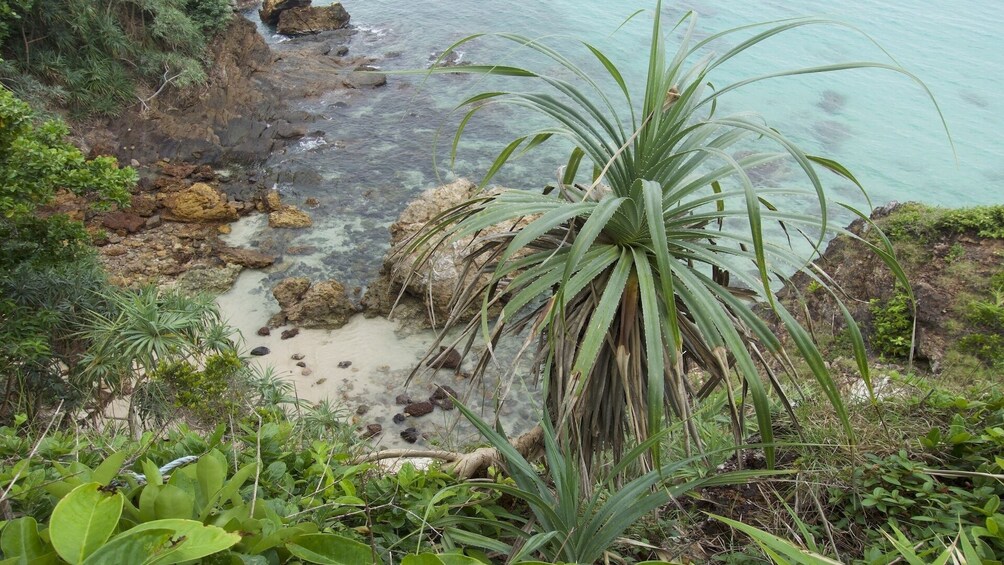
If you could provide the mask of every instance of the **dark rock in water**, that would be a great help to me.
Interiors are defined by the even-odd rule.
[[[352,362],[348,360],[344,360],[346,361],[340,361],[337,365],[338,368],[342,368],[342,369],[350,367],[352,364]]]
[[[846,96],[834,90],[825,90],[822,94],[822,98],[816,105],[829,114],[835,114],[841,111],[846,104]]]
[[[448,348],[441,346],[440,349],[440,353],[433,359],[427,362],[427,366],[432,368],[457,369],[460,367],[462,359],[461,354],[453,348]]]
[[[382,425],[376,423],[372,423],[367,426],[361,437],[364,439],[367,439],[379,434],[382,432]]]
[[[850,129],[845,123],[833,120],[823,120],[813,125],[812,130],[816,138],[820,140],[825,147],[830,148],[836,148],[851,137],[852,133]]]
[[[370,409],[368,405],[362,404],[357,407],[356,412],[357,415],[365,415],[369,410]]]
[[[342,45],[344,46],[339,46],[335,51],[335,55],[338,56],[343,56],[347,55],[349,51],[349,47]]]
[[[295,337],[300,333],[300,329],[296,327],[285,330],[281,332],[280,338],[283,340],[289,339]]]
[[[264,356],[270,353],[270,349],[264,346],[259,346],[251,350],[250,354],[253,356]]]
[[[401,394],[396,396],[395,401],[396,405],[407,405],[413,402],[410,396],[406,394]]]
[[[275,135],[280,138],[285,139],[297,139],[305,136],[307,132],[306,127],[299,125],[294,125],[285,120],[279,120],[275,125]]]
[[[343,85],[348,88],[355,89],[359,89],[374,88],[386,85],[387,81],[386,74],[375,72],[375,69],[368,67],[360,67],[357,71],[349,74],[343,81]]]
[[[449,386],[443,386],[438,386],[433,394],[430,398],[430,400],[441,400],[446,399],[452,397],[457,397],[456,391]]]
[[[430,399],[432,403],[436,406],[440,407],[442,410],[447,411],[453,410],[455,407],[454,401],[450,398],[443,398],[441,399]]]
[[[263,326],[257,330],[257,335],[265,337],[265,336],[269,336],[271,330],[267,326]]]
[[[454,50],[449,52],[444,56],[438,53],[433,53],[429,58],[429,68],[435,67],[444,68],[463,66],[470,64],[463,62],[464,53],[459,51]]]
[[[428,414],[432,412],[434,407],[432,403],[427,401],[422,402],[417,402],[409,404],[405,407],[404,412],[409,415],[415,417],[420,417]]]
[[[392,419],[395,424],[402,424],[406,420],[406,416],[402,413],[398,413],[394,415]]]
[[[298,361],[296,364],[296,366],[303,368],[307,367],[306,366],[306,363],[303,361]]]
[[[400,433],[400,437],[404,440],[409,443],[415,443],[419,439],[420,435],[417,429],[413,427],[409,427]]]
[[[277,260],[275,256],[248,249],[237,248],[226,246],[219,248],[218,253],[219,257],[228,263],[231,263],[254,269],[261,269],[271,265]]]
[[[335,3],[328,6],[318,7],[309,6],[294,8],[282,11],[279,15],[277,26],[277,30],[279,34],[294,36],[314,34],[324,31],[336,30],[347,26],[351,17],[340,3]]]
[[[296,360],[301,360],[305,358],[305,355],[301,353],[294,353],[291,357],[291,359]]]

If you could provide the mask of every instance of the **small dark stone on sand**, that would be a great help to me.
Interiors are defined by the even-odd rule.
[[[296,353],[291,356],[291,359],[296,360],[301,360],[305,358],[305,355],[300,353]]]
[[[263,326],[257,330],[257,335],[262,336],[269,336],[270,334],[270,330],[267,326]]]
[[[259,346],[251,350],[250,354],[253,356],[264,356],[269,354],[270,352],[269,348],[263,346]]]
[[[298,361],[296,364],[296,366],[303,368],[307,367],[306,366],[306,363],[303,361]]]
[[[417,402],[407,405],[404,410],[406,414],[415,417],[420,417],[432,412],[434,407],[431,402],[426,401],[424,402]]]
[[[401,424],[406,420],[406,416],[401,413],[399,413],[394,415],[392,420],[396,424]]]
[[[367,439],[379,434],[382,432],[382,425],[375,423],[367,425],[365,430],[362,435],[362,439]]]
[[[353,363],[350,361],[342,361],[337,364],[338,369],[339,368],[348,368]]]
[[[283,340],[289,339],[297,336],[300,330],[299,328],[293,328],[286,330],[282,331],[280,338]]]
[[[369,410],[370,409],[368,405],[362,404],[357,407],[356,412],[357,415],[365,415]]]
[[[461,354],[453,348],[447,348],[440,346],[440,353],[426,364],[429,367],[440,369],[457,369],[461,366],[462,358]]]
[[[409,427],[400,433],[401,438],[410,443],[415,443],[419,437],[419,433],[417,429],[413,427]]]
[[[396,396],[395,401],[396,405],[407,405],[412,403],[412,400],[410,396],[406,394],[401,394]]]

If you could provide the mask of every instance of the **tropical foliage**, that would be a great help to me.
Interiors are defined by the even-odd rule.
[[[411,248],[429,250],[502,224],[511,230],[475,239],[469,250],[470,266],[484,276],[457,292],[450,327],[463,326],[472,341],[479,330],[488,344],[529,327],[538,344],[529,350],[547,395],[547,409],[560,437],[580,452],[584,471],[590,469],[592,456],[610,449],[616,455],[627,449],[629,436],[642,441],[663,429],[666,411],[681,421],[691,442],[700,445],[700,434],[693,426],[692,403],[722,385],[729,394],[729,409],[738,442],[750,404],[764,443],[772,442],[770,388],[784,407],[789,405],[776,370],[793,370],[776,329],[765,321],[763,311],[776,320],[842,421],[847,435],[853,435],[842,403],[811,336],[775,298],[774,291],[795,271],[803,271],[840,301],[827,276],[809,261],[833,231],[821,170],[858,182],[836,161],[810,154],[752,113],[721,114],[719,101],[746,85],[771,78],[874,67],[909,74],[894,64],[858,62],[785,70],[723,84],[715,79],[720,66],[749,53],[773,36],[807,26],[837,24],[813,18],[746,26],[695,39],[696,15],[687,13],[678,26],[679,47],[669,50],[660,3],[656,3],[647,76],[640,86],[629,83],[616,65],[597,48],[583,44],[603,72],[602,81],[544,42],[512,34],[497,34],[561,71],[553,74],[512,66],[466,66],[448,71],[515,77],[541,87],[541,91],[489,91],[470,97],[459,106],[466,110],[453,141],[454,154],[471,119],[483,109],[500,103],[544,115],[548,124],[512,141],[502,150],[481,182],[484,187],[507,161],[557,136],[574,147],[559,180],[539,194],[516,190],[483,193],[439,217]],[[780,185],[752,173],[757,166],[780,161],[802,173],[802,183]],[[867,383],[869,376],[860,333],[845,309],[859,371]],[[871,247],[903,278],[889,249],[881,243]],[[468,323],[459,316],[472,305],[480,305],[482,316]],[[792,207],[793,201],[810,199],[819,213]],[[588,182],[578,183],[580,167],[593,171]],[[735,43],[719,54],[710,50],[728,40]],[[480,36],[471,36],[450,47],[452,51]],[[484,370],[492,356],[484,355],[479,370]],[[501,307],[501,314],[492,322],[489,314]]]
[[[136,101],[136,83],[150,83],[155,90],[167,82],[183,87],[204,81],[203,54],[209,38],[229,21],[233,13],[229,0],[114,0],[110,2],[45,0],[2,0],[0,4],[0,52],[3,58],[0,75],[3,84],[34,102],[66,106],[79,113],[114,114],[124,103]]]
[[[81,223],[61,214],[39,215],[39,208],[51,202],[59,189],[90,199],[98,209],[125,203],[136,178],[133,169],[119,168],[113,158],[86,160],[79,150],[64,140],[68,130],[60,121],[39,121],[29,106],[0,87],[0,374],[4,389],[0,418],[6,420],[18,412],[33,415],[49,402],[75,402],[76,396],[62,378],[63,368],[75,367],[86,344],[78,337],[89,311],[103,311],[107,304],[98,291],[108,288],[103,272],[93,258],[89,237]]]

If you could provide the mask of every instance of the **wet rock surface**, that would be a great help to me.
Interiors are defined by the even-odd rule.
[[[288,9],[280,12],[276,26],[278,33],[291,36],[314,34],[324,31],[336,30],[347,26],[351,17],[339,2],[330,5],[321,7],[307,6]]]

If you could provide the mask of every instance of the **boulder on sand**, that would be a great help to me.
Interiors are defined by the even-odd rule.
[[[337,329],[345,325],[357,309],[348,298],[343,285],[336,280],[332,280],[311,284],[308,279],[300,277],[282,280],[272,291],[282,310],[269,322],[272,327],[288,323],[307,328]]]

